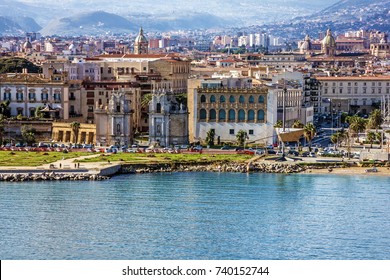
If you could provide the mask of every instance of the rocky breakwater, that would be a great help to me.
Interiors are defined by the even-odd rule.
[[[228,163],[212,163],[208,164],[188,163],[163,164],[145,165],[123,165],[121,169],[120,173],[145,173],[168,172],[235,172],[244,173],[248,172],[271,173],[299,173],[305,171],[307,168],[296,164],[268,163],[258,163],[258,162],[247,164],[249,163],[238,163],[230,162]]]
[[[66,173],[44,172],[42,173],[30,173],[22,174],[24,173],[4,174],[0,174],[0,181],[14,182],[35,181],[90,181],[90,180],[94,181],[98,181],[108,179],[110,178],[106,176],[101,176],[96,174],[80,173]]]

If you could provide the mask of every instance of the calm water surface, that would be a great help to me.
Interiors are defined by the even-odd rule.
[[[232,174],[228,173],[174,173],[170,174],[123,175],[101,182],[76,182],[0,183],[0,259],[390,259],[390,177],[317,175]]]

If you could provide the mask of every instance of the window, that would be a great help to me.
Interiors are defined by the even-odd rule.
[[[17,92],[16,95],[17,101],[23,101],[23,93],[21,92]]]
[[[245,111],[242,109],[241,108],[238,112],[238,121],[245,121]]]
[[[17,115],[23,115],[23,108],[17,108]]]
[[[43,101],[47,101],[48,99],[48,93],[42,93],[41,96],[41,100]]]
[[[206,116],[207,114],[205,109],[201,109],[200,112],[200,120],[206,120]]]
[[[211,109],[209,113],[210,114],[209,117],[210,120],[216,120],[216,113],[215,109]]]
[[[341,87],[339,90],[340,95],[341,94],[343,93],[343,89]]]
[[[229,132],[230,135],[234,135],[235,133],[234,134],[234,129],[230,129]]]
[[[248,121],[254,121],[255,117],[255,114],[253,110],[249,110],[248,113]]]
[[[222,121],[226,120],[226,113],[224,109],[220,109],[222,110],[219,110],[219,120]]]
[[[235,101],[235,99],[233,95],[232,94],[229,98],[229,102],[232,103],[236,102]]]
[[[35,102],[35,97],[36,99],[35,94],[36,93],[31,92],[29,94],[29,100],[34,100]]]
[[[366,88],[363,88],[363,92],[365,95],[366,91]]]
[[[206,98],[205,95],[201,95],[200,103],[201,101],[201,103],[205,103],[206,102]]]
[[[111,74],[112,72],[112,68],[110,67],[108,67],[108,74]]]
[[[224,103],[225,101],[225,96],[221,95],[220,98],[220,103]]]
[[[354,90],[355,95],[356,94],[358,93],[358,89],[356,87]]]
[[[88,112],[93,112],[93,106],[88,106]]]
[[[264,96],[259,96],[258,101],[258,103],[264,103]]]
[[[156,113],[161,113],[161,103],[157,103],[156,108]]]
[[[264,119],[265,115],[264,110],[259,110],[258,113],[257,120],[260,121],[264,121]]]
[[[254,134],[254,130],[249,130],[248,133],[249,135],[253,135]]]
[[[249,98],[249,103],[254,103],[254,97],[251,95]]]
[[[215,103],[216,101],[216,99],[214,95],[211,95],[210,98],[210,103]]]
[[[4,96],[3,94],[4,98],[4,100],[9,100],[10,102],[11,98],[11,93],[9,92],[4,92]]]
[[[324,94],[328,94],[328,89],[326,88],[325,87]]]
[[[119,122],[117,125],[117,129],[115,130],[117,130],[117,134],[121,134],[121,126]]]
[[[245,103],[245,99],[244,96],[241,95],[239,98],[239,103]]]
[[[231,109],[229,111],[229,119],[227,120],[231,121],[235,121],[235,110]]]

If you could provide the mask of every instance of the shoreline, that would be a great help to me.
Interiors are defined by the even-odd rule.
[[[85,181],[106,180],[117,175],[126,174],[160,173],[179,172],[220,172],[225,173],[229,172],[238,173],[258,173],[281,174],[318,174],[322,175],[327,174],[355,176],[353,175],[378,176],[390,176],[390,167],[376,167],[376,170],[372,170],[373,166],[367,167],[361,167],[351,163],[330,162],[325,164],[314,163],[314,164],[307,163],[266,161],[255,161],[242,163],[232,162],[178,163],[171,162],[167,163],[145,164],[133,163],[113,162],[109,165],[99,163],[101,167],[97,171],[97,163],[87,164],[83,163],[83,169],[48,169],[43,167],[39,167],[35,169],[23,167],[4,168],[0,167],[0,182],[4,181],[8,182],[41,181]],[[372,171],[377,172],[367,172]]]

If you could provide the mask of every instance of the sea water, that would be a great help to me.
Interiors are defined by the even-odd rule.
[[[105,181],[67,182],[24,182],[18,183],[0,182],[0,259],[85,259],[98,260],[115,259],[235,259],[333,259],[390,259],[390,177],[372,176],[353,176],[302,174],[287,175],[277,174],[207,173],[159,173],[157,174],[121,175]]]

